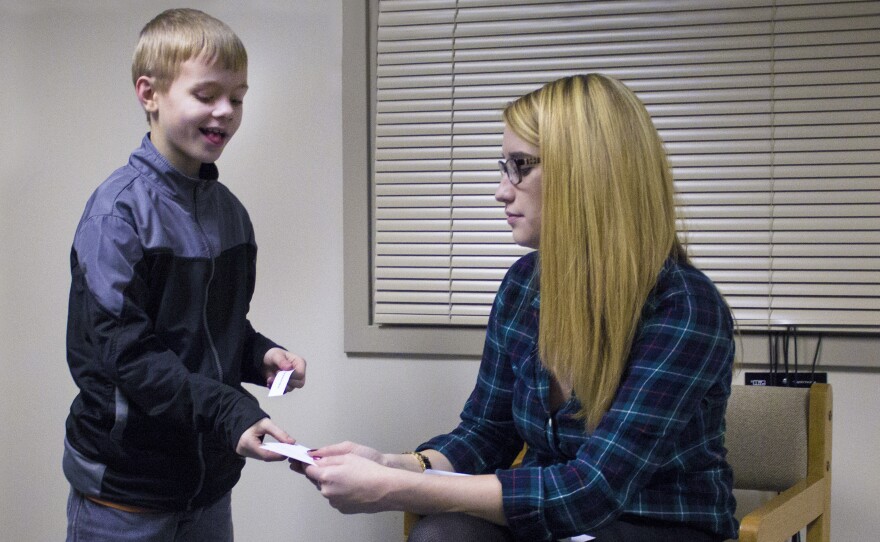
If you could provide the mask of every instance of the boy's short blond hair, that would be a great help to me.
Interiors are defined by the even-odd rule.
[[[166,92],[179,72],[181,65],[188,60],[202,56],[223,68],[237,71],[247,69],[247,54],[244,46],[236,34],[223,22],[201,11],[193,9],[182,8],[166,10],[147,23],[142,30],[133,56],[132,67],[132,80],[134,84],[142,76],[155,77],[155,88],[161,92]]]

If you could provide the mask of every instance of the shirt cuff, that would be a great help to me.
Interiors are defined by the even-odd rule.
[[[521,467],[514,469],[499,469],[495,473],[502,485],[502,496],[503,510],[509,526],[517,540],[545,540],[552,539],[552,534],[547,527],[546,520],[544,516],[544,495],[542,469],[538,467]]]

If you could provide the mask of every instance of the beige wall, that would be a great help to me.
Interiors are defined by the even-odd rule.
[[[167,2],[0,0],[0,66],[4,75],[0,95],[0,239],[0,296],[2,345],[0,477],[0,522],[3,540],[46,541],[63,539],[67,486],[60,468],[64,418],[75,391],[64,361],[69,246],[84,203],[93,188],[137,146],[146,128],[128,80],[128,65],[139,28],[159,10],[180,4]],[[251,213],[260,247],[258,284],[251,315],[254,326],[310,360],[307,387],[281,399],[265,399],[265,390],[252,388],[273,418],[305,444],[313,446],[350,438],[390,450],[402,450],[452,425],[477,373],[475,360],[347,357],[343,348],[343,211],[341,73],[342,2],[325,0],[255,1],[244,6],[220,1],[187,2],[227,21],[245,41],[251,60],[244,125],[219,163],[223,180],[241,198]],[[332,510],[305,480],[287,471],[286,464],[251,463],[234,493],[234,517],[238,541],[289,540],[399,540],[401,514],[344,516]],[[845,542],[872,540],[880,530],[875,508],[880,499],[880,483],[871,458],[880,447],[880,429],[871,414],[880,410],[878,372],[838,369],[831,374],[836,403],[833,539]],[[852,365],[880,365],[876,356]]]

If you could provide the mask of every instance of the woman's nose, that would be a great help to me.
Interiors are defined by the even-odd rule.
[[[514,188],[508,177],[505,173],[502,173],[494,196],[497,201],[506,203],[512,201],[514,192]]]

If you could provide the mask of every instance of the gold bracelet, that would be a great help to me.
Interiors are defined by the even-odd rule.
[[[427,456],[419,452],[405,452],[403,453],[415,456],[419,463],[423,472],[427,470],[432,468],[430,460]]]

